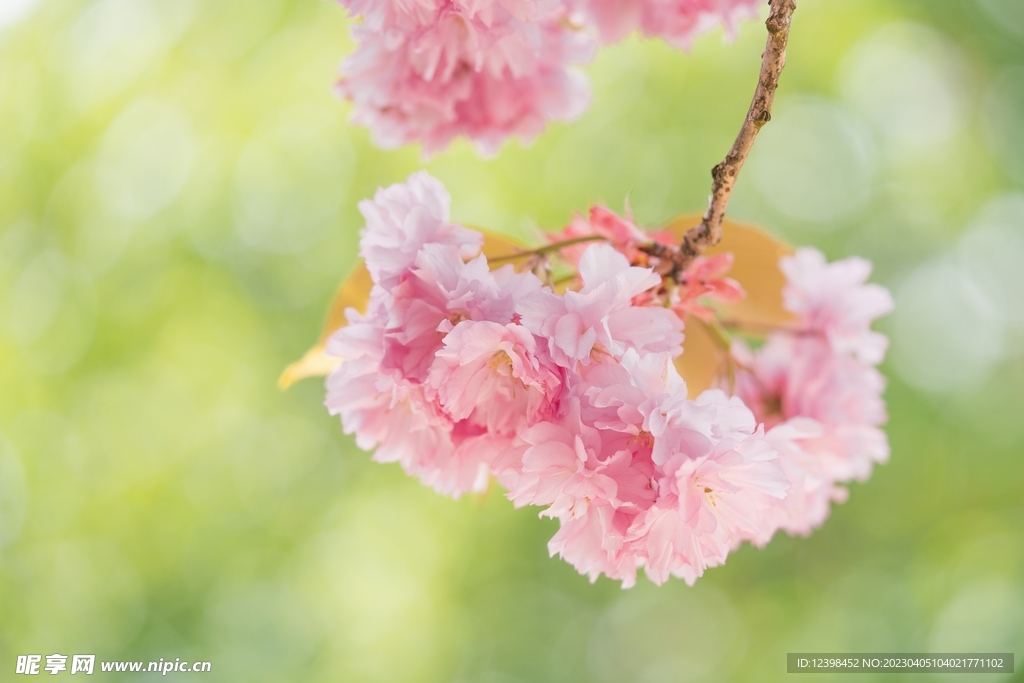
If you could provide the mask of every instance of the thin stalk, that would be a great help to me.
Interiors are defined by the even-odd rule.
[[[749,322],[723,318],[718,320],[721,326],[727,329],[756,334],[766,334],[776,332],[783,332],[795,334],[799,334],[804,331],[797,328],[781,325],[774,325],[765,323]]]
[[[590,235],[571,239],[553,243],[535,249],[497,257],[488,259],[488,263],[495,263],[514,260],[524,257],[531,256],[539,256],[555,252],[567,247],[582,243],[605,240],[604,237],[597,235]]]

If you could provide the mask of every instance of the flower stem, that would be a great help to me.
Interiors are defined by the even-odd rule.
[[[607,239],[599,235],[591,235],[571,239],[553,243],[535,249],[497,257],[489,258],[487,262],[492,263],[515,260],[521,258],[531,256],[539,256],[558,251],[564,248],[578,244],[595,241],[601,241]]]
[[[720,321],[713,319],[709,321],[703,321],[715,340],[727,354],[731,352],[731,339]]]
[[[797,328],[784,325],[774,325],[766,323],[748,322],[731,319],[721,318],[717,321],[722,327],[727,329],[756,334],[766,334],[776,332],[782,332],[796,334],[803,332],[803,330]]]

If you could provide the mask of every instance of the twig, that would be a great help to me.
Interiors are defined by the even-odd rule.
[[[494,263],[513,260],[524,257],[531,256],[541,256],[549,253],[558,251],[566,247],[588,242],[606,240],[605,237],[598,235],[589,235],[553,243],[534,249],[487,259],[490,264]]]
[[[647,245],[641,249],[660,260],[657,272],[678,281],[685,268],[707,248],[721,241],[723,219],[737,177],[752,147],[758,132],[771,118],[771,110],[780,75],[785,63],[785,54],[793,13],[796,8],[795,0],[768,0],[771,8],[766,24],[768,35],[757,86],[745,120],[733,145],[723,161],[712,169],[713,183],[709,206],[700,223],[686,233],[683,243],[676,249],[657,244]]]
[[[802,329],[790,326],[739,320],[724,318],[719,318],[718,321],[721,326],[726,329],[755,334],[768,334],[777,332],[799,334],[803,332]]]

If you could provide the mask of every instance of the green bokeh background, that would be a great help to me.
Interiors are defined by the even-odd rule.
[[[557,227],[595,201],[621,209],[627,195],[638,220],[651,225],[704,207],[712,167],[730,145],[753,89],[764,34],[757,22],[744,23],[731,44],[718,31],[698,40],[689,55],[637,38],[604,50],[590,68],[594,105],[575,126],[555,125],[530,146],[508,145],[493,159],[480,159],[466,143],[424,162],[417,149],[379,151],[329,91],[339,60],[353,49],[342,9],[316,0],[4,0],[0,10],[0,680],[12,678],[17,654],[92,653],[100,660],[208,659],[212,674],[169,674],[165,680],[509,683],[783,681],[787,652],[1017,651],[1019,672],[1024,646],[1024,7],[1018,0],[801,0],[774,120],[765,128],[736,191],[730,216],[763,225],[795,244],[815,244],[834,259],[857,253],[875,261],[875,279],[893,289],[899,307],[881,326],[894,340],[887,365],[892,457],[809,539],[778,537],[763,552],[746,546],[689,588],[679,581],[624,590],[604,578],[593,585],[545,550],[556,523],[511,506],[500,492],[451,502],[358,450],[322,406],[322,384],[310,379],[283,393],[274,386],[279,371],[312,343],[334,286],[357,259],[358,200],[424,166],[448,186],[456,219],[526,236]],[[109,680],[155,680],[154,675],[109,674]],[[857,680],[904,680],[878,673]]]

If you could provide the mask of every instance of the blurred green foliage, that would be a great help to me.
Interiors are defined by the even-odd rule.
[[[747,22],[731,45],[718,32],[699,39],[690,55],[635,38],[603,51],[591,68],[594,104],[578,124],[554,126],[531,146],[507,145],[495,159],[481,159],[464,143],[424,163],[417,150],[377,151],[329,92],[339,60],[352,49],[342,9],[310,0],[8,0],[0,10],[0,665],[6,681],[20,653],[95,653],[100,660],[209,659],[211,674],[170,674],[166,680],[517,683],[784,680],[787,651],[1010,651],[1024,654],[1024,279],[1024,15],[1018,0],[805,0],[799,5],[777,107],[740,181],[730,214],[837,257],[858,253],[875,261],[877,280],[895,289],[899,309],[882,326],[894,339],[889,361],[892,456],[811,539],[777,538],[764,551],[744,548],[689,589],[680,581],[625,591],[603,578],[594,585],[545,551],[555,523],[511,506],[499,492],[456,502],[439,497],[391,466],[372,464],[322,408],[323,387],[311,379],[282,394],[274,380],[314,340],[332,289],[357,258],[358,201],[424,165],[451,190],[456,219],[526,236],[557,227],[595,201],[621,209],[627,196],[639,221],[651,224],[704,208],[711,169],[729,146],[753,90],[763,39],[761,26]]]

